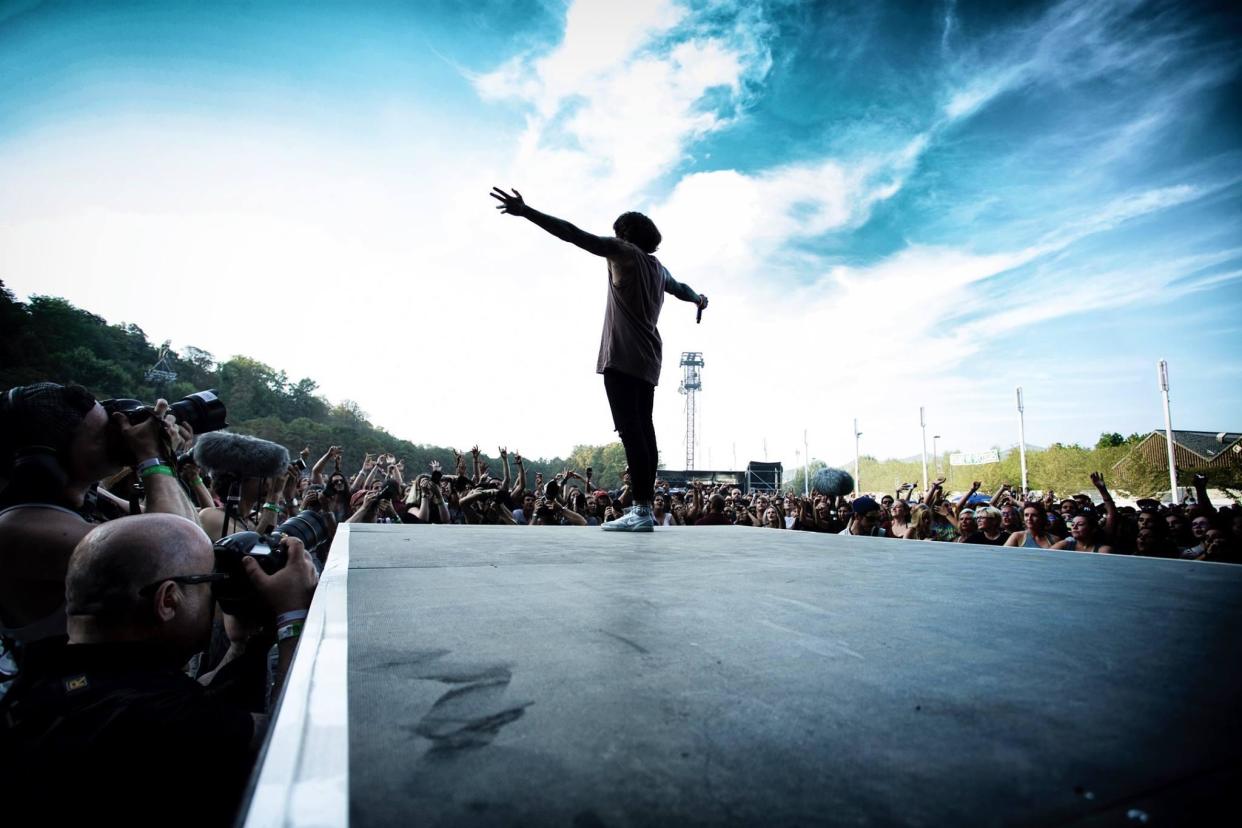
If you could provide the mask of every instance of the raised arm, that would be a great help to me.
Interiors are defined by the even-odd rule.
[[[312,468],[312,484],[323,484],[323,469],[331,459],[339,453],[341,447],[331,446],[325,454],[316,462]]]
[[[498,447],[499,455],[501,459],[504,473],[500,488],[503,491],[509,491],[511,484],[511,470],[506,447]]]
[[[552,235],[595,255],[607,258],[620,258],[630,253],[626,243],[614,237],[601,237],[585,232],[569,222],[540,212],[526,205],[520,193],[514,189],[512,194],[505,193],[502,189],[494,187],[490,195],[500,203],[496,208],[503,213],[525,218]]]
[[[992,507],[998,507],[1006,493],[1011,489],[1011,485],[1006,483],[1000,486],[992,497],[989,503]]]
[[[1109,539],[1115,541],[1116,537],[1115,531],[1117,522],[1117,512],[1113,498],[1107,488],[1101,473],[1092,471],[1090,477],[1100,494],[1105,505],[1106,515],[1104,529]]]
[[[1207,476],[1201,473],[1196,473],[1193,478],[1196,495],[1197,506],[1213,514],[1217,510],[1212,506],[1207,489]]]
[[[518,479],[515,486],[510,492],[510,497],[516,500],[524,495],[526,484],[526,472],[520,452],[515,451],[514,457],[514,461],[518,469]]]
[[[973,495],[981,488],[982,481],[974,481],[970,490],[960,499],[955,508],[954,517],[957,518],[968,503]]]

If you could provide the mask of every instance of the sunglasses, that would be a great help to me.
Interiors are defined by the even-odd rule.
[[[183,585],[189,585],[205,583],[216,583],[229,579],[230,575],[223,573],[210,573],[205,574],[174,576],[158,580],[141,588],[138,593],[140,597],[151,597],[164,582],[171,582]]]

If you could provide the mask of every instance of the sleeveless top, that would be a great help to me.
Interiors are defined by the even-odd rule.
[[[608,259],[608,290],[604,321],[596,369],[597,373],[613,370],[638,378],[654,386],[658,384],[662,361],[662,340],[657,326],[668,281],[671,277],[657,258],[626,242],[631,261],[623,263]],[[620,286],[613,282],[613,273],[620,270],[623,275]]]
[[[1044,548],[1037,543],[1035,537],[1031,532],[1027,531],[1024,541],[1022,545],[1025,548],[1033,548],[1042,549]]]

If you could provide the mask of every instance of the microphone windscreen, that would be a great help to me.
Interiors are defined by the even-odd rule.
[[[199,436],[193,454],[195,462],[214,476],[229,475],[236,477],[275,477],[286,472],[290,461],[287,450],[281,445],[255,437],[216,430]]]
[[[828,496],[844,496],[854,490],[854,480],[848,472],[833,468],[823,468],[816,471],[812,479],[812,488],[818,493]]]

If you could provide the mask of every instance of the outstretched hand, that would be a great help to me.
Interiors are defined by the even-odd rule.
[[[522,196],[516,189],[513,189],[513,195],[507,193],[502,189],[494,186],[490,194],[490,196],[501,202],[496,208],[505,214],[509,214],[517,216],[525,216],[527,209]]]

